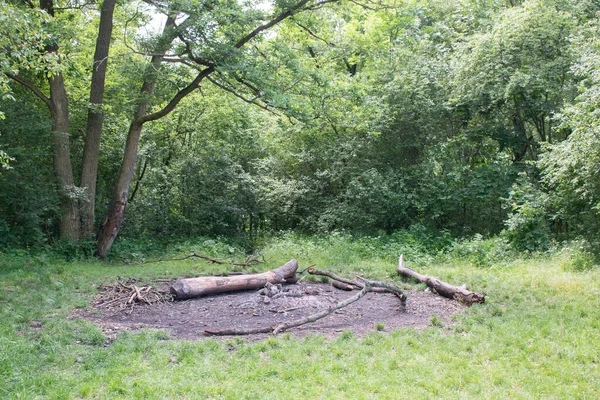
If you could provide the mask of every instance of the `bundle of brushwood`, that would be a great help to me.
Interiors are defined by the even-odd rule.
[[[120,277],[114,284],[105,285],[100,287],[99,291],[94,300],[93,305],[95,308],[115,311],[120,311],[127,310],[131,312],[137,304],[146,304],[148,305],[173,301],[173,296],[169,293],[149,285],[141,285],[134,279],[129,279],[123,282]]]

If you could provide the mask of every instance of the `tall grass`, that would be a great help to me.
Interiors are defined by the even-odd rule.
[[[393,279],[398,254],[404,253],[409,266],[457,284],[466,283],[473,289],[487,294],[487,304],[474,306],[458,317],[455,326],[433,326],[421,331],[403,329],[389,333],[373,332],[359,339],[347,331],[334,339],[314,335],[299,339],[289,333],[257,342],[240,339],[206,340],[191,342],[170,339],[166,332],[147,330],[123,333],[108,346],[101,330],[95,324],[70,317],[75,309],[88,307],[98,285],[124,276],[148,279],[227,271],[229,266],[211,265],[200,259],[141,264],[124,264],[117,259],[109,263],[85,260],[67,262],[51,254],[0,254],[0,398],[191,398],[272,399],[287,398],[537,398],[599,398],[600,324],[600,272],[597,267],[577,268],[579,254],[571,249],[551,255],[530,255],[524,260],[502,251],[502,244],[480,240],[440,245],[417,240],[412,235],[378,238],[352,237],[340,234],[323,237],[306,237],[289,234],[269,240],[262,252],[268,263],[255,268],[268,269],[296,257],[302,268],[311,264],[345,273],[359,273],[379,279]],[[152,258],[167,258],[196,251],[225,259],[245,259],[243,248],[228,242],[205,239],[169,245],[159,254],[151,254]],[[142,254],[137,259],[120,253],[129,262],[148,257]]]

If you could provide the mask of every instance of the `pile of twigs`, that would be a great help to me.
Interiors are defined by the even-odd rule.
[[[144,286],[138,286],[135,279],[130,279],[123,281],[119,278],[115,283],[108,285],[100,286],[98,295],[94,298],[93,307],[99,309],[104,309],[116,311],[122,311],[126,310],[129,312],[133,311],[134,307],[139,304],[143,304],[150,305],[160,303],[164,303],[173,301],[173,296],[167,291],[162,291],[150,285]]]

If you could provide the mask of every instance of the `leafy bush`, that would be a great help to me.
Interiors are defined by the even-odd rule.
[[[530,182],[525,173],[522,173],[514,185],[506,202],[511,206],[512,211],[505,223],[506,227],[502,233],[502,237],[508,240],[512,247],[519,251],[526,251],[531,252],[546,251],[549,247],[551,237],[547,211],[548,195],[534,184]]]
[[[579,62],[573,69],[581,80],[578,97],[564,108],[562,114],[558,116],[561,130],[569,134],[568,139],[547,147],[547,151],[541,156],[540,163],[543,181],[550,189],[550,199],[556,209],[554,217],[562,226],[567,235],[585,237],[589,244],[594,244],[594,253],[600,253],[600,175],[599,170],[600,160],[600,77],[600,30],[597,19],[583,29],[582,36],[575,40],[574,45],[580,56]]]

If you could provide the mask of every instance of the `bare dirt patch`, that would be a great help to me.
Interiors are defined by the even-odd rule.
[[[297,319],[313,314],[351,296],[356,293],[340,291],[324,283],[301,282],[294,285],[285,285],[279,295],[268,299],[258,291],[247,291],[216,295],[188,300],[153,304],[139,304],[131,309],[96,309],[79,313],[73,317],[83,318],[98,323],[103,329],[110,341],[118,332],[146,328],[167,330],[173,338],[192,340],[207,338],[203,331],[236,328],[252,328],[270,326]],[[446,324],[450,324],[452,316],[465,307],[460,304],[428,292],[413,290],[406,292],[408,298],[405,311],[401,310],[398,298],[389,293],[369,293],[362,299],[316,322],[290,329],[294,335],[304,336],[310,333],[320,333],[331,337],[347,330],[359,336],[376,330],[377,325],[385,331],[408,327],[421,328],[431,325],[431,319],[435,314]],[[267,334],[249,335],[250,340],[264,338]]]

